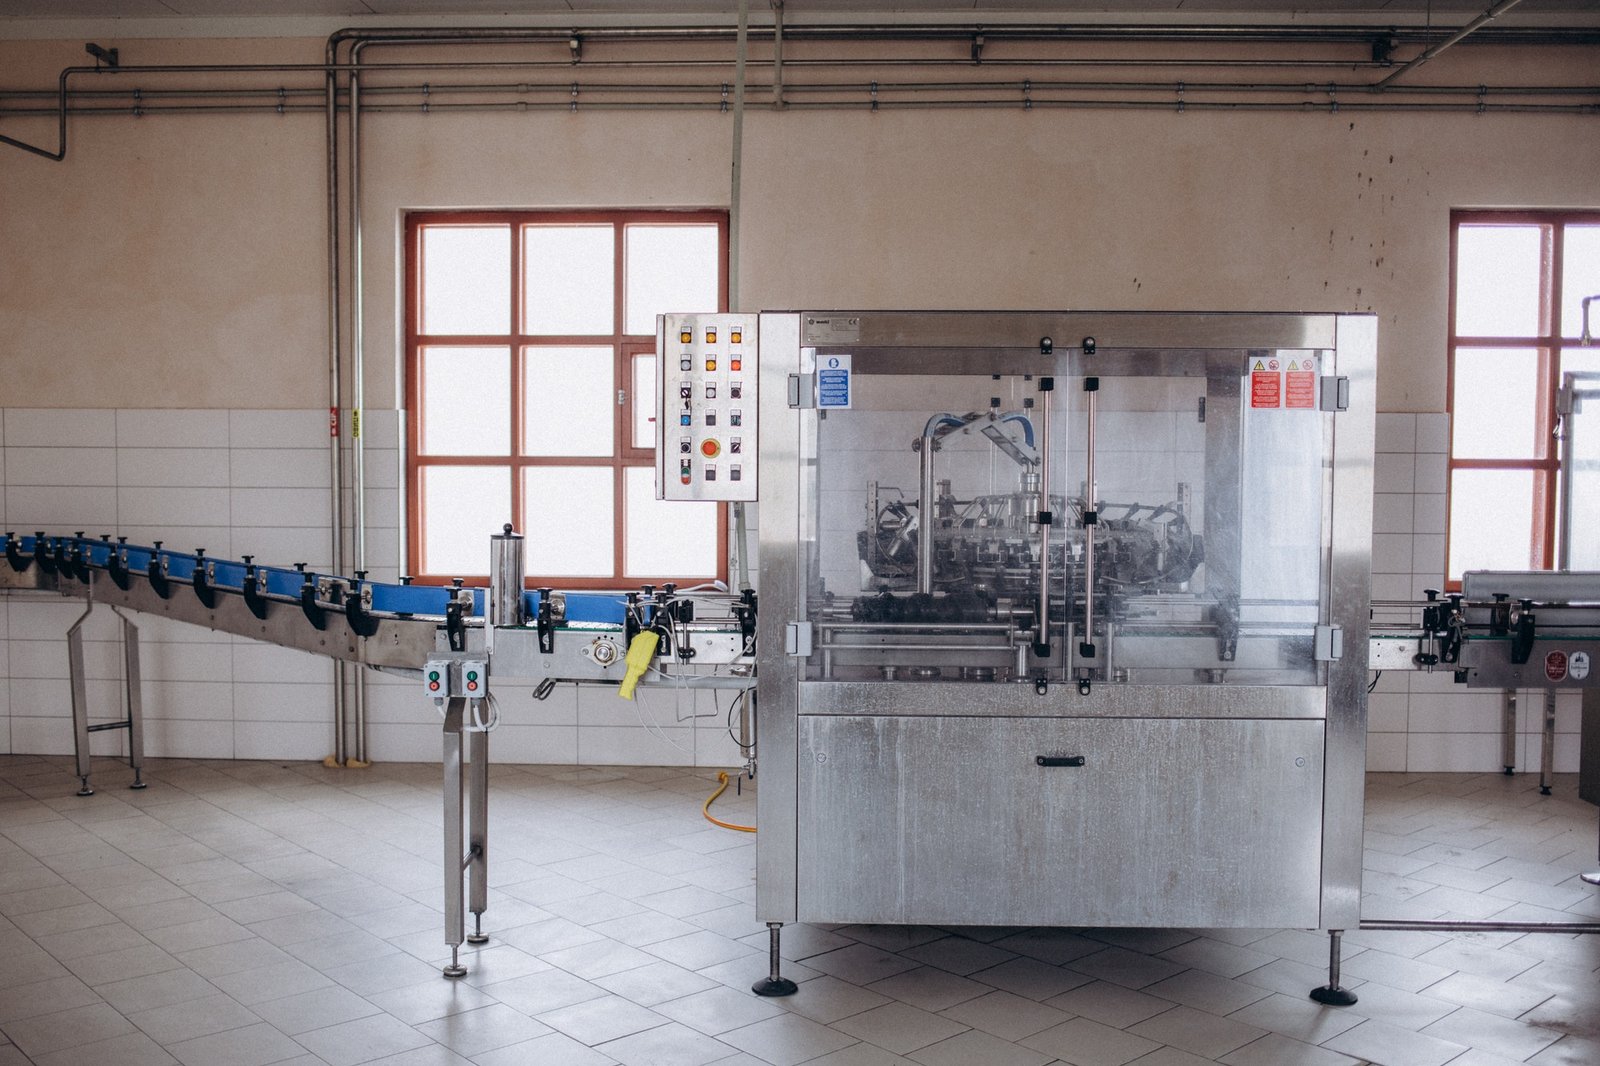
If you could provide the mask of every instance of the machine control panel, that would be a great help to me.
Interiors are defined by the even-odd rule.
[[[673,313],[657,317],[658,391],[661,407],[657,414],[657,498],[673,500],[756,501],[757,315],[728,313]]]

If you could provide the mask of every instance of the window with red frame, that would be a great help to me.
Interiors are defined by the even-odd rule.
[[[726,578],[726,524],[722,504],[656,501],[654,487],[655,317],[660,312],[726,310],[727,215],[717,211],[417,212],[407,217],[405,294],[409,567],[419,582],[486,577],[490,537],[510,521],[525,538],[529,584],[602,588]]]
[[[1600,349],[1580,346],[1582,298],[1600,292],[1600,211],[1461,211],[1451,214],[1450,355],[1451,429],[1448,580],[1455,585],[1467,569],[1549,569],[1556,559],[1558,445],[1553,436],[1556,398],[1563,371],[1600,371]]]

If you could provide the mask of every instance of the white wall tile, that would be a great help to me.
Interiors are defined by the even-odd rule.
[[[233,701],[234,686],[230,682],[147,681],[142,686],[142,707],[146,719],[232,721],[234,716]]]
[[[1420,493],[1441,494],[1447,492],[1447,456],[1442,454],[1419,454],[1415,458],[1415,478],[1413,491]]]
[[[1441,534],[1418,534],[1413,537],[1413,555],[1411,568],[1414,573],[1443,580],[1445,565],[1445,536]]]
[[[384,408],[365,408],[362,412],[362,430],[369,447],[376,446],[392,446],[397,439],[400,417],[399,410]]]
[[[331,685],[333,674],[332,659],[261,642],[249,641],[233,644],[233,676],[236,684],[266,683],[287,683]]]
[[[157,448],[121,448],[116,452],[117,484],[124,487],[224,487],[228,485],[228,451],[220,448],[161,447]]]
[[[119,447],[152,448],[178,447],[225,448],[229,445],[229,411],[213,409],[120,409],[115,414],[117,443]]]
[[[1368,700],[1369,719],[1368,724],[1369,732],[1380,733],[1402,733],[1406,731],[1407,721],[1408,695],[1404,692],[1394,693],[1375,693]]]
[[[1374,573],[1371,578],[1371,597],[1375,600],[1409,600],[1414,598],[1411,587],[1411,575],[1407,573]]]
[[[442,734],[438,725],[377,722],[369,721],[368,754],[372,760],[380,762],[440,762],[442,758]],[[491,761],[517,761],[504,758],[496,748],[506,730],[502,728],[490,737]]]
[[[574,726],[550,726],[505,724],[491,734],[489,744],[491,762],[571,765],[579,763],[579,738],[581,730]],[[435,731],[435,759],[438,759],[439,736]]]
[[[399,488],[400,453],[396,449],[368,447],[365,451],[365,474],[367,486],[371,488]]]
[[[103,487],[114,486],[117,482],[117,453],[115,449],[80,447],[6,447],[5,452],[6,483],[11,486]]]
[[[230,445],[235,448],[327,448],[330,442],[328,413],[324,409],[308,410],[230,410]]]
[[[116,445],[114,413],[101,410],[79,409],[43,409],[9,408],[3,425],[5,446],[112,447]]]
[[[1416,440],[1417,416],[1409,413],[1387,413],[1379,412],[1376,417],[1376,437],[1375,450],[1380,453],[1389,452],[1399,452],[1410,453],[1415,450]]]
[[[229,454],[231,485],[241,488],[297,487],[326,489],[330,484],[329,453],[327,448],[233,448]]]
[[[225,525],[203,525],[197,526],[169,524],[143,525],[135,523],[123,523],[118,532],[129,537],[129,543],[153,547],[159,540],[164,550],[190,554],[196,546],[205,548],[209,557],[232,558],[232,529]]]
[[[1374,499],[1373,533],[1401,533],[1410,534],[1413,530],[1413,495],[1404,493],[1376,493]]]
[[[1413,504],[1413,527],[1415,532],[1422,533],[1443,534],[1447,532],[1448,512],[1445,494],[1419,493],[1412,496]]]
[[[1407,769],[1406,760],[1407,736],[1400,733],[1369,733],[1367,739],[1367,770],[1373,772],[1400,772]]]
[[[251,526],[274,527],[331,527],[329,493],[319,489],[295,488],[269,488],[259,489],[235,488],[231,490],[233,524],[237,527]]]
[[[328,725],[306,722],[254,721],[239,721],[234,728],[234,759],[319,760],[328,755],[332,748],[331,729]]]
[[[1375,455],[1374,484],[1375,491],[1381,493],[1399,492],[1409,493],[1415,490],[1415,460],[1412,455],[1404,453],[1381,454]]]
[[[1416,773],[1435,772],[1483,772],[1500,768],[1501,737],[1496,733],[1428,733],[1412,732],[1407,737],[1407,771]]]
[[[229,525],[229,491],[219,487],[179,487],[175,488],[142,487],[118,489],[118,518],[127,524],[148,526],[164,524],[174,526],[225,527]]]
[[[1449,415],[1445,413],[1425,413],[1417,415],[1417,436],[1416,451],[1420,453],[1448,454],[1450,444]]]
[[[1412,536],[1405,534],[1375,533],[1372,538],[1372,554],[1371,565],[1374,573],[1397,574],[1410,574],[1412,570]]]
[[[316,722],[331,723],[333,719],[333,688],[330,684],[281,683],[235,683],[234,688],[234,716],[236,721],[297,722]]]
[[[304,562],[311,570],[322,571],[329,569],[331,562],[331,538],[328,528],[305,527],[291,528],[257,527],[239,527],[233,535],[235,558],[249,553],[256,562],[271,566],[288,567]]]
[[[1503,700],[1498,692],[1475,689],[1449,693],[1412,693],[1409,698],[1409,729],[1419,733],[1501,733]]]
[[[161,642],[145,639],[141,628],[141,658],[142,676],[151,681],[230,683],[233,679],[232,659],[229,644],[190,642]],[[148,616],[135,614],[136,621]]]
[[[154,758],[207,758],[230,759],[235,757],[234,740],[235,724],[230,721],[206,721],[154,719],[146,722],[145,741],[145,755]]]
[[[587,765],[649,765],[676,766],[693,765],[693,736],[690,728],[675,726],[662,729],[659,735],[634,727],[584,726],[578,730],[577,762]]]
[[[6,491],[6,519],[8,526],[19,530],[57,532],[79,530],[113,531],[117,524],[117,497],[114,490],[98,488],[28,486],[8,485]]]

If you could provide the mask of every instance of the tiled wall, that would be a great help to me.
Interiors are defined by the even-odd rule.
[[[1372,593],[1374,600],[1419,600],[1427,588],[1443,588],[1447,521],[1446,501],[1449,424],[1446,414],[1379,414],[1377,421]],[[1432,672],[1395,672],[1379,677],[1369,702],[1368,767],[1385,771],[1482,771],[1502,768],[1503,693],[1457,686],[1449,669]],[[1515,766],[1537,772],[1540,762],[1544,699],[1543,690],[1519,691]],[[1557,772],[1577,771],[1580,695],[1574,691],[1558,697],[1554,767]]]
[[[212,554],[327,567],[330,554],[326,411],[0,409],[0,529],[118,532],[141,544],[160,539],[179,551],[203,545]],[[332,664],[319,658],[155,618],[135,615],[142,639],[147,752],[154,756],[315,759],[331,751]],[[563,686],[542,702],[526,686],[496,686],[503,723],[490,744],[496,759],[537,762],[737,765],[738,752],[727,732],[730,695],[649,690],[631,705],[608,688]],[[1410,599],[1443,580],[1446,415],[1384,414],[1378,420],[1373,569],[1374,598]],[[1391,673],[1378,680],[1371,702],[1368,766],[1381,770],[1492,770],[1501,767],[1501,694],[1464,690],[1442,673]],[[0,751],[66,753],[72,749],[64,633],[84,607],[80,601],[15,594],[0,601]],[[366,412],[368,560],[373,578],[392,581],[400,571],[398,426],[395,412]],[[369,755],[376,760],[427,760],[439,757],[439,724],[431,705],[404,679],[369,672]],[[86,625],[86,661],[92,716],[105,721],[120,714],[117,621],[103,608]],[[1525,691],[1519,698],[1517,765],[1537,769],[1543,694]],[[1573,771],[1577,764],[1578,700],[1563,696],[1558,713],[1557,771]],[[100,733],[93,738],[97,752],[122,752],[122,733]]]

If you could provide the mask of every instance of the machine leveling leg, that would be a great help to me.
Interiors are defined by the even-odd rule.
[[[1515,755],[1517,707],[1517,692],[1513,689],[1505,689],[1504,694],[1504,706],[1502,740],[1502,760],[1504,773],[1509,776],[1514,774],[1516,760]]]
[[[791,980],[782,977],[780,971],[780,935],[781,923],[769,922],[769,975],[755,983],[751,988],[756,995],[766,997],[776,997],[792,995],[797,991],[797,985]]]
[[[481,730],[473,730],[467,734],[468,761],[467,776],[468,806],[468,848],[469,908],[474,916],[474,932],[466,936],[467,943],[478,945],[488,942],[490,936],[482,931],[482,917],[487,907],[487,833],[488,733]]]
[[[1329,930],[1330,944],[1329,984],[1310,991],[1310,998],[1319,1003],[1330,1006],[1350,1006],[1357,1002],[1357,996],[1351,991],[1340,986],[1340,966],[1342,930]]]
[[[1546,689],[1544,703],[1544,717],[1542,735],[1540,793],[1545,796],[1552,795],[1553,773],[1553,754],[1556,717],[1556,693],[1554,689]]]

